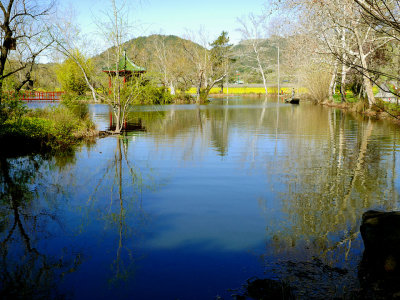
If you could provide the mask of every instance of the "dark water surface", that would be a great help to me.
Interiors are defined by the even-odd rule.
[[[288,284],[298,298],[342,297],[357,292],[363,284],[358,277],[358,267],[364,250],[359,228],[362,213],[369,209],[399,210],[399,129],[390,123],[373,121],[336,110],[304,103],[296,106],[257,99],[232,98],[216,100],[205,106],[179,105],[157,107],[139,106],[129,116],[128,127],[132,129],[122,137],[106,137],[72,151],[54,156],[38,155],[1,159],[0,190],[0,244],[1,296],[6,299],[16,295],[29,298],[114,299],[217,299],[232,299],[231,295],[244,293],[243,286],[248,278],[265,278],[282,280]],[[91,111],[100,129],[106,129],[110,124],[108,106],[93,105]]]

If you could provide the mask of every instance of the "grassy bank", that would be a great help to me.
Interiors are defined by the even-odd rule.
[[[379,99],[375,99],[375,104],[370,108],[367,101],[354,96],[350,93],[346,93],[346,102],[342,103],[340,95],[334,95],[334,101],[328,101],[321,103],[324,105],[341,109],[357,113],[360,113],[373,118],[381,120],[386,119],[400,125],[400,106],[395,103],[390,103],[383,101]]]
[[[88,105],[68,97],[59,106],[40,109],[30,110],[20,101],[12,99],[3,99],[0,108],[0,141],[2,145],[7,145],[7,147],[2,147],[1,152],[6,148],[21,147],[47,148],[56,149],[66,148],[75,144],[86,137],[97,135],[94,124],[89,117]]]

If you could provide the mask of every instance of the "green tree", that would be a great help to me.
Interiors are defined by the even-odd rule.
[[[84,94],[85,92],[89,90],[87,85],[86,80],[82,71],[76,62],[71,58],[67,58],[62,64],[58,66],[56,70],[57,78],[61,85],[63,90],[69,92],[80,95]],[[85,73],[89,75],[93,73],[93,67],[90,60],[86,59],[78,50],[74,50],[74,55],[83,66],[85,66]]]
[[[223,78],[227,75],[229,67],[229,54],[231,50],[232,46],[229,42],[228,32],[224,31],[223,30],[219,37],[209,45],[212,47],[211,52],[211,57],[213,73],[215,78],[217,79],[222,77]],[[221,90],[221,94],[223,91],[223,79],[218,82],[220,82]]]

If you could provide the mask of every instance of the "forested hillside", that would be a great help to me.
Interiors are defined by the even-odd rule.
[[[173,73],[180,73],[174,76],[182,77],[181,83],[187,83],[187,87],[192,85],[189,74],[193,72],[191,64],[187,57],[189,55],[188,48],[195,48],[199,51],[210,51],[202,46],[189,40],[172,35],[151,35],[149,36],[142,36],[125,42],[122,46],[126,51],[127,56],[137,65],[146,68],[148,72],[153,78],[161,83],[165,80],[166,69]],[[262,83],[258,65],[252,54],[252,40],[245,40],[236,45],[231,45],[229,53],[229,82],[233,83],[239,79],[245,83]],[[56,72],[60,64],[52,63],[47,64],[37,64],[34,69],[34,89],[42,89],[47,90],[62,89],[62,85],[58,82]],[[278,41],[282,50],[286,43],[284,38],[275,38],[259,40],[263,51],[262,56],[262,60],[266,67],[266,73],[272,82],[276,81],[277,46]],[[90,58],[94,73],[93,76],[99,80],[106,78],[102,72],[102,68],[112,63],[112,59],[108,54],[114,50],[111,48],[91,58]],[[183,73],[187,73],[185,77]]]

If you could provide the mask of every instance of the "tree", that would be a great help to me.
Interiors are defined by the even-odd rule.
[[[229,68],[230,53],[232,46],[229,42],[228,32],[222,31],[221,35],[211,44],[211,54],[212,66],[216,77],[227,76]],[[220,80],[221,86],[221,93],[223,93],[223,80]]]
[[[42,23],[45,16],[49,15],[54,5],[54,1],[49,1],[45,4],[41,2],[33,0],[11,0],[7,1],[0,1],[0,42],[1,46],[0,55],[0,104],[1,102],[4,79],[34,64],[37,57],[43,50],[48,47],[49,43],[42,42],[45,31]],[[26,55],[20,65],[14,65],[14,67],[6,70],[6,65],[10,60],[10,55],[12,50],[20,50]],[[29,47],[29,45],[37,45],[36,49],[32,47],[24,49],[29,51],[22,51],[23,47]],[[27,72],[27,79],[23,84],[30,80],[30,72]]]
[[[398,71],[399,67],[399,60],[400,24],[400,19],[399,15],[400,11],[400,0],[394,0],[384,1],[382,0],[354,0],[354,2],[360,10],[361,20],[368,25],[378,35],[389,40],[391,45],[380,48],[380,57],[385,56],[388,58],[385,63],[376,64],[375,66],[366,68],[362,65],[356,65],[355,68],[361,73],[367,76],[382,89],[398,96],[400,95],[395,89],[387,89],[387,84],[382,84],[377,81],[377,78],[382,78],[386,81],[396,81],[398,85],[400,79],[400,75]]]
[[[82,52],[83,50],[89,48],[85,44],[86,37],[83,37],[80,32],[79,28],[72,24],[75,23],[73,10],[70,8],[70,14],[63,13],[62,16],[58,15],[55,19],[52,20],[51,26],[47,26],[47,31],[54,41],[54,49],[57,52],[62,54],[66,59],[74,62],[79,69],[85,81],[88,88],[91,92],[94,102],[98,102],[101,97],[96,91],[94,81],[91,75],[88,71],[93,70],[89,60],[82,58],[88,55]]]
[[[251,13],[247,16],[237,20],[241,27],[237,29],[242,35],[242,38],[247,41],[247,47],[243,50],[242,56],[246,58],[250,62],[249,67],[255,68],[259,72],[262,78],[263,84],[265,90],[265,94],[268,94],[267,86],[266,71],[270,63],[267,58],[266,53],[267,49],[265,46],[265,34],[264,27],[266,23],[267,18],[265,14],[255,15]],[[253,65],[253,64],[257,66],[255,67]]]
[[[187,70],[190,74],[190,80],[196,88],[196,102],[199,103],[205,98],[202,95],[202,89],[204,86],[207,87],[207,75],[209,64],[210,59],[209,52],[207,48],[208,44],[208,38],[203,28],[202,28],[196,33],[192,32],[187,34],[187,36],[182,45],[185,51],[186,57],[189,63]],[[196,43],[197,40],[200,43]]]
[[[197,35],[193,34],[184,41],[183,46],[185,50],[187,59],[189,60],[191,65],[188,69],[192,74],[192,81],[196,88],[197,103],[199,103],[206,100],[210,91],[214,85],[222,81],[227,75],[228,71],[227,67],[228,59],[228,54],[230,47],[227,32],[223,31],[217,39],[211,43],[208,42],[208,38],[204,30],[200,29]],[[213,48],[210,50],[206,49],[210,44]],[[194,41],[199,40],[200,45]]]
[[[56,72],[58,81],[60,82],[63,90],[65,91],[74,93],[79,95],[83,95],[90,88],[88,88],[84,74],[79,67],[72,58],[67,58],[63,63],[57,66]],[[73,54],[84,68],[84,72],[89,75],[93,73],[93,68],[91,62],[84,57],[78,50],[74,50]]]
[[[371,66],[376,54],[389,43],[394,39],[388,35],[384,35],[379,29],[379,26],[369,21],[358,6],[354,0],[315,1],[311,0],[287,0],[282,2],[287,9],[291,10],[291,18],[295,15],[298,17],[298,22],[303,28],[303,32],[317,40],[319,45],[317,50],[318,54],[326,56],[326,61],[330,60],[333,67],[331,82],[329,89],[331,94],[340,64],[341,66],[341,86],[342,102],[346,100],[345,96],[347,79],[347,74],[352,70],[357,72],[363,77],[363,89],[367,97],[369,107],[375,104],[375,99],[372,88]]]
[[[125,59],[126,64],[126,53],[123,48],[123,42],[128,39],[130,27],[129,18],[126,8],[124,4],[118,6],[115,0],[110,0],[111,8],[112,8],[111,13],[106,14],[107,21],[98,24],[99,28],[101,29],[105,40],[108,42],[111,47],[107,51],[108,63],[108,69],[113,71],[114,76],[109,77],[111,85],[108,93],[102,95],[105,102],[110,105],[114,114],[116,125],[114,132],[120,134],[128,112],[132,105],[142,92],[144,86],[143,77],[140,75],[134,75],[125,83],[125,75],[121,74],[120,65],[121,59]],[[120,75],[124,75],[124,81],[122,81]]]

